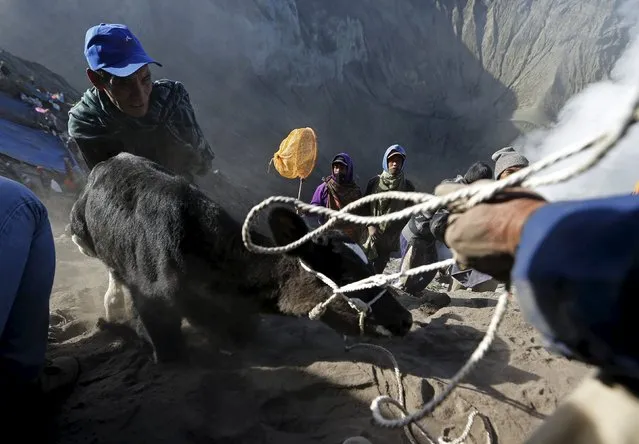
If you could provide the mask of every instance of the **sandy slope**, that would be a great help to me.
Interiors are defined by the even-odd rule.
[[[58,267],[51,307],[65,313],[69,322],[63,326],[62,343],[53,347],[53,354],[73,354],[80,357],[84,371],[78,386],[64,406],[56,422],[57,442],[70,443],[295,443],[311,442],[337,444],[352,435],[368,436],[374,444],[406,442],[401,430],[384,430],[372,424],[369,403],[380,394],[396,395],[397,389],[388,359],[379,352],[365,349],[344,351],[342,338],[322,324],[305,319],[264,317],[257,340],[242,351],[204,341],[194,332],[188,333],[195,362],[191,368],[161,368],[150,363],[147,351],[125,330],[100,329],[95,321],[103,314],[102,296],[106,288],[106,272],[99,262],[82,257],[67,237],[57,235]],[[523,321],[517,306],[513,300],[491,350],[467,380],[425,423],[433,434],[460,434],[470,410],[475,408],[488,417],[500,443],[516,443],[537,426],[589,370],[583,366],[552,355],[540,346],[535,331]],[[416,323],[412,332],[404,339],[379,342],[391,349],[400,363],[410,410],[432,397],[462,365],[481,338],[491,318],[496,301],[496,294],[451,293],[451,305],[438,311],[428,306],[412,308]],[[485,429],[482,421],[475,421],[468,443],[485,442]]]

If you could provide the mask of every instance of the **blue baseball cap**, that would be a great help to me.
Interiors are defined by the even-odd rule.
[[[152,63],[162,66],[148,55],[137,38],[126,25],[101,23],[88,29],[85,36],[85,42],[84,53],[90,69],[95,71],[102,70],[117,77],[126,77],[132,74],[145,65]]]

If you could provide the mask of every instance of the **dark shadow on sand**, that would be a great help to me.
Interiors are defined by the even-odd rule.
[[[151,360],[150,349],[139,341],[136,334],[126,326],[108,325],[106,329],[90,328],[81,336],[51,346],[51,355],[73,355],[80,359],[83,371],[75,390],[62,405],[52,422],[46,442],[57,443],[189,443],[271,443],[294,444],[303,442],[338,443],[350,436],[362,435],[386,442],[404,443],[402,431],[380,429],[371,423],[369,404],[361,400],[377,395],[373,380],[365,367],[347,366],[350,375],[336,374],[346,368],[332,363],[345,357],[340,337],[328,339],[324,344],[335,343],[336,348],[317,347],[312,341],[300,341],[294,318],[287,331],[283,329],[238,349],[229,344],[212,344],[187,327],[191,360],[189,364],[154,364]],[[321,375],[304,368],[314,362],[323,366]],[[327,335],[317,330],[305,332],[306,337],[316,334]],[[305,346],[295,352],[291,349],[301,344]],[[276,346],[279,340],[285,341],[282,348]],[[321,376],[331,373],[333,378]],[[286,336],[294,338],[287,343]]]

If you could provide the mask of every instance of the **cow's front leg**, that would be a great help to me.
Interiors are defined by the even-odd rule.
[[[109,281],[108,288],[104,296],[105,317],[108,322],[113,322],[124,319],[126,310],[124,290],[123,285],[114,275],[113,271],[109,269]]]

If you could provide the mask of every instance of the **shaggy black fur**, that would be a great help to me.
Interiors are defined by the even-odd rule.
[[[348,244],[350,240],[338,232],[331,232],[286,255],[262,255],[249,252],[241,241],[241,224],[196,187],[145,158],[123,153],[97,165],[90,174],[87,185],[71,211],[70,229],[112,272],[130,291],[134,307],[143,327],[142,331],[154,348],[156,360],[165,361],[184,358],[185,348],[180,326],[183,316],[192,324],[219,333],[226,330],[237,333],[250,329],[254,315],[259,312],[276,312],[288,315],[305,316],[318,303],[329,297],[330,289],[299,266],[298,257],[340,285],[370,276],[374,271]],[[405,335],[412,325],[411,314],[388,291],[373,307],[367,319],[366,334],[375,335],[381,326],[395,335]],[[287,208],[275,208],[269,215],[268,223],[276,245],[282,245],[294,241],[308,232],[308,227],[297,214]],[[333,303],[321,320],[342,334],[359,334],[357,313],[340,300]],[[378,288],[358,292],[351,295],[368,302],[380,292]],[[265,236],[255,233],[253,238],[261,244],[270,242]]]

